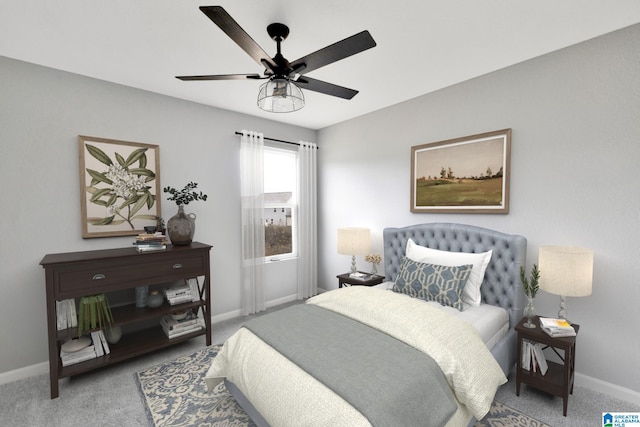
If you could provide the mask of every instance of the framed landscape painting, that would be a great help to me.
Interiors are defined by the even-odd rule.
[[[425,212],[436,213],[493,213],[506,214],[509,210],[509,185],[511,128],[497,131],[411,147],[411,212],[418,213]]]
[[[159,162],[159,146],[78,135],[81,206],[82,237],[86,238],[136,235],[143,232],[145,226],[157,226],[157,220],[161,215],[161,208],[157,198],[160,193]]]

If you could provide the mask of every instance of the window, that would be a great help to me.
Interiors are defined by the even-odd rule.
[[[296,193],[297,183],[297,152],[289,150],[264,146],[264,197],[265,245],[265,257],[269,260],[276,260],[296,256],[296,244],[295,240],[297,201]]]

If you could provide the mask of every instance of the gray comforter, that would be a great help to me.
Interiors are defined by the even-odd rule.
[[[431,357],[399,340],[375,329],[336,313],[313,305],[299,305],[257,318],[247,323],[246,328],[344,399],[362,413],[373,426],[428,426],[443,427],[457,409],[454,396],[441,370]]]

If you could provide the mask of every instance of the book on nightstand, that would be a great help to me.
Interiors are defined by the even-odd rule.
[[[525,370],[533,372],[539,372],[543,375],[545,375],[548,369],[548,364],[544,355],[541,344],[525,340],[523,341],[522,358],[521,365]]]
[[[565,319],[548,318],[540,317],[540,323],[541,329],[551,337],[571,337],[576,336],[575,330],[571,324]]]

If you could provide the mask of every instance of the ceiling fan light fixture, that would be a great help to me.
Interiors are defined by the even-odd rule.
[[[269,112],[281,113],[294,112],[304,107],[305,103],[303,94],[300,88],[288,79],[280,77],[271,79],[262,85],[259,90],[257,104],[262,110]]]

